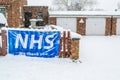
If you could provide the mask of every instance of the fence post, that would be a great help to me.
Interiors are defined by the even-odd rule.
[[[61,58],[63,53],[62,50],[63,45],[62,40],[63,42],[63,37],[60,37],[60,45],[59,54],[59,58]]]
[[[64,31],[63,34],[63,56],[65,59],[66,55],[66,31]]]
[[[67,56],[65,57],[70,57],[71,53],[71,42],[70,31],[68,31],[67,34],[67,48],[68,52],[67,50]]]
[[[0,55],[5,56],[7,53],[7,39],[6,30],[2,30],[2,54]]]
[[[79,38],[72,38],[71,45],[71,58],[77,60],[79,57],[79,45],[80,41],[79,43]]]

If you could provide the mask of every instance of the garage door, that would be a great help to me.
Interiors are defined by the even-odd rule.
[[[71,31],[76,32],[76,18],[57,18],[57,25],[62,27],[66,29],[71,29]]]
[[[87,18],[86,21],[86,35],[105,35],[105,31],[106,19],[104,18],[99,18],[101,17],[97,18],[99,17],[95,18]]]
[[[116,27],[117,25],[116,30],[116,34],[119,35],[120,35],[120,18],[117,18],[117,22]]]

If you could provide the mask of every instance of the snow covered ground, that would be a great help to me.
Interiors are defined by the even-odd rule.
[[[16,56],[10,55],[10,54],[4,57],[0,57],[0,80],[120,80],[120,36],[83,36],[81,40],[80,49],[80,61],[82,61],[82,63],[78,62],[77,63],[73,62],[72,61],[71,59],[53,58],[51,59],[37,58],[21,56]]]

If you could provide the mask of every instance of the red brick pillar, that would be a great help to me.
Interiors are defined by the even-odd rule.
[[[111,25],[112,27],[111,22],[111,17],[107,17],[106,20],[106,26],[105,33],[106,37],[107,35],[111,35]]]
[[[80,35],[85,35],[86,33],[86,17],[78,17],[77,20],[77,33],[82,34]]]
[[[112,20],[112,35],[116,35],[116,28],[117,18],[113,17]]]
[[[49,24],[57,25],[56,24],[56,17],[49,17]]]
[[[79,45],[80,41],[79,43],[79,38],[73,38],[71,42],[71,58],[75,60],[77,60],[79,57],[79,52],[80,46]]]

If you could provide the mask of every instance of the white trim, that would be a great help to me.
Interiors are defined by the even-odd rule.
[[[52,17],[78,17],[83,16],[83,17],[85,16],[90,17],[88,16],[92,17],[91,16],[95,17],[93,16],[97,17],[95,16],[103,17],[116,16],[120,16],[120,11],[49,11],[49,16]]]

